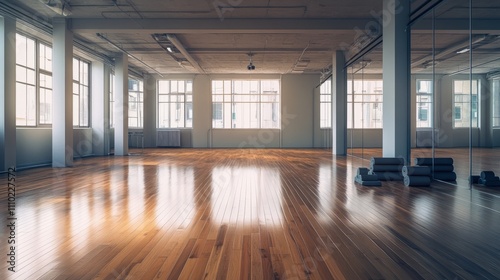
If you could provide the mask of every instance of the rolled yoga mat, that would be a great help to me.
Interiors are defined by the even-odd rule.
[[[362,181],[379,181],[378,176],[376,175],[371,175],[365,174],[367,175],[357,175],[356,177],[360,179]]]
[[[433,165],[431,164],[438,165],[453,165],[453,158],[415,158],[414,163],[415,161],[415,165]]]
[[[478,184],[480,179],[480,176],[476,175],[473,175],[469,177],[469,182],[473,184]]]
[[[355,176],[355,182],[356,182],[364,186],[381,186],[381,182],[378,179],[376,180],[363,181],[361,177],[365,175],[359,175]],[[374,175],[366,175],[369,176],[373,176],[377,177]]]
[[[403,167],[402,165],[374,165],[370,167],[373,172],[401,172],[401,171]]]
[[[431,171],[430,167],[426,166],[403,166],[402,171],[402,175],[405,176],[431,176]]]
[[[402,181],[403,179],[403,177],[401,173],[399,172],[376,172],[375,174],[377,175],[379,180],[384,181]]]
[[[372,157],[370,162],[371,164],[371,166],[378,165],[404,165],[404,163],[405,163],[403,158],[388,158],[376,157]]]
[[[430,177],[426,176],[405,176],[404,179],[404,185],[407,186],[430,186],[431,181]]]
[[[500,186],[500,180],[498,181],[486,181],[484,184],[484,186],[491,187],[495,187]]]
[[[357,175],[368,175],[369,170],[370,169],[361,167],[357,169]]]
[[[482,179],[487,181],[491,179],[495,178],[495,173],[492,171],[482,171],[480,174],[480,176]]]
[[[434,179],[445,181],[456,181],[456,179],[457,177],[455,172],[434,172],[433,175],[434,175]]]
[[[433,165],[435,166],[428,165],[424,165],[422,166],[427,166],[432,169],[431,170],[431,171],[438,172],[450,172],[454,171],[454,166],[452,165]]]

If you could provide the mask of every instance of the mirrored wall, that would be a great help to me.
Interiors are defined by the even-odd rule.
[[[412,1],[410,62],[411,66],[411,154],[412,160],[417,157],[452,157],[457,178],[456,182],[460,185],[468,185],[470,175],[479,175],[481,171],[490,170],[500,176],[500,4],[493,8],[490,1],[448,0],[446,1]],[[348,154],[356,159],[368,160],[373,156],[382,156],[382,120],[383,114],[382,43],[348,65]]]

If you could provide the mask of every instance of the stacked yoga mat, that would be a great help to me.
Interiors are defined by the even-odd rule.
[[[496,186],[500,186],[500,180],[498,176],[495,176],[495,173],[492,171],[482,171],[480,175],[480,177],[478,181],[479,184],[489,187]]]
[[[402,181],[403,177],[401,172],[404,165],[404,158],[386,158],[375,157],[371,158],[369,175],[376,175],[380,181]]]
[[[381,183],[377,175],[370,175],[369,173],[369,169],[367,168],[363,168],[359,167],[357,171],[357,175],[355,177],[355,182],[356,182],[364,186],[381,186]]]
[[[427,166],[404,166],[402,170],[403,179],[405,187],[406,186],[430,186],[431,180],[430,175],[431,177],[431,169]]]
[[[414,163],[418,166],[426,166],[430,168],[433,175],[434,179],[445,181],[456,181],[457,176],[454,171],[453,160],[452,158],[416,158]]]

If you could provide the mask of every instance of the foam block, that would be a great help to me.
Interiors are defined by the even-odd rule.
[[[404,178],[404,182],[405,186],[430,186],[431,180],[428,176],[405,176]]]
[[[361,167],[357,169],[357,175],[368,175],[369,170],[370,169]]]
[[[370,169],[374,172],[401,172],[401,171],[403,167],[402,165],[373,165]]]
[[[434,179],[445,181],[456,181],[456,179],[457,177],[455,172],[434,172]]]
[[[403,166],[402,171],[402,175],[405,176],[431,176],[431,169],[427,166]]]
[[[376,165],[404,165],[404,163],[405,163],[403,158],[390,158],[376,157],[372,157],[371,160],[371,166]]]
[[[416,166],[417,165],[453,165],[453,158],[415,158],[414,162]]]
[[[495,178],[495,173],[492,171],[483,171],[480,173],[480,177],[484,180],[489,181],[491,179]]]

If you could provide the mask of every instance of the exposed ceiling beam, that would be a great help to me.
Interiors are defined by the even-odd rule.
[[[135,33],[139,32],[158,33],[171,33],[169,34],[182,33],[186,34],[193,33],[257,33],[261,34],[278,33],[296,33],[299,31],[320,33],[331,32],[365,30],[365,27],[369,27],[379,23],[374,19],[261,19],[226,19],[222,20],[218,19],[107,19],[85,18],[72,18],[72,30],[76,32],[87,33]],[[468,32],[469,28],[467,19],[436,19],[436,29],[449,32],[452,31],[459,33]],[[500,19],[474,19],[474,31],[485,33],[500,33]],[[432,25],[430,20],[425,19],[420,21],[412,26],[412,31],[416,32],[431,30]]]
[[[322,33],[330,31],[347,31],[352,32],[356,28],[363,30],[368,23],[372,25],[378,23],[373,19],[226,19],[222,20],[218,19],[118,19],[74,18],[72,21],[72,30],[76,32],[85,33],[135,33],[139,32],[158,33],[255,33],[263,34],[264,33],[296,33],[299,31]]]

